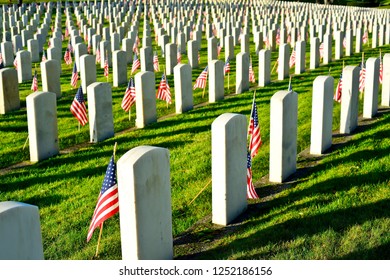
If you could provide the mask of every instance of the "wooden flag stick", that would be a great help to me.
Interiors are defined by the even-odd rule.
[[[203,89],[202,97],[203,99],[205,92],[206,88],[206,84]],[[207,85],[207,80],[206,83]]]
[[[329,77],[331,74],[331,67],[329,67],[329,73],[328,71],[329,75],[328,73]]]
[[[271,71],[271,73],[273,73],[275,69],[276,65],[277,67],[278,62],[276,61]]]
[[[129,114],[129,121],[131,121],[131,107],[130,105]]]
[[[210,179],[208,182],[201,190],[191,201],[188,205],[188,206],[192,204],[201,193],[203,193],[203,192],[210,184],[212,180]]]
[[[28,135],[24,144],[23,149],[24,150],[27,144],[29,139],[29,135]]]
[[[230,91],[230,70],[228,73],[228,91]]]
[[[80,122],[78,122],[78,130],[80,133]]]
[[[103,226],[104,222],[102,222],[100,227],[99,238],[98,236],[98,241],[95,254],[95,257],[99,256],[98,255],[99,248],[102,234]]]

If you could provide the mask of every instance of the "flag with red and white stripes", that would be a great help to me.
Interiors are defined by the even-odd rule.
[[[324,51],[325,53],[324,48],[324,43],[321,43],[319,47],[320,58],[323,58],[324,56]]]
[[[153,61],[154,72],[155,71],[160,71],[159,64],[159,62],[157,52],[154,52]]]
[[[16,71],[18,69],[18,65],[17,58],[16,56],[13,62],[13,66],[14,65]]]
[[[222,48],[222,47],[220,43],[221,42],[218,42],[217,47],[217,56],[218,58],[221,52]]]
[[[83,95],[83,92],[81,86],[80,86],[71,105],[70,110],[72,113],[77,119],[82,126],[84,126],[88,121],[87,115],[87,111]]]
[[[108,59],[106,56],[104,63],[104,75],[107,79],[109,75],[109,68]]]
[[[361,67],[360,73],[359,76],[359,91],[362,92],[364,91],[365,85],[366,69],[364,63],[361,63],[360,67]]]
[[[137,55],[138,54],[134,54],[132,67],[131,74],[133,74],[140,66],[140,61]]]
[[[178,64],[181,63],[182,55],[181,54],[180,47],[177,52],[177,62]]]
[[[228,57],[227,59],[224,66],[224,75],[225,75],[230,72],[230,60]]]
[[[77,87],[77,83],[79,78],[77,68],[76,63],[74,63],[74,66],[72,71],[71,84],[73,88]]]
[[[47,60],[44,49],[43,51],[42,58],[42,62],[45,62]]]
[[[342,74],[341,72],[340,76],[336,89],[333,99],[338,102],[341,103],[342,89]]]
[[[257,107],[254,96],[252,107],[249,125],[248,129],[249,143],[249,147],[250,153],[252,158],[256,156],[260,147],[262,143],[260,131],[260,126],[259,124]]]
[[[296,61],[296,53],[295,49],[293,49],[292,54],[291,52],[289,63],[289,67],[291,68],[295,65]]]
[[[166,101],[169,104],[171,104],[171,95],[170,88],[165,75],[163,74],[157,91],[156,96],[158,99]]]
[[[252,60],[250,60],[249,67],[249,81],[253,83],[257,82],[255,80],[255,75],[252,65]]]
[[[250,153],[248,151],[247,156],[247,198],[250,199],[257,199],[259,198],[254,187],[253,181],[252,178],[252,161]]]
[[[122,109],[126,112],[128,112],[133,104],[135,103],[136,99],[136,94],[134,80],[132,77],[130,79],[121,104]]]
[[[382,57],[380,57],[380,61],[379,72],[379,81],[381,85],[383,82],[383,66]]]
[[[198,88],[202,88],[202,89],[206,87],[208,72],[208,66],[205,67],[205,68],[196,80],[195,84],[193,88],[194,89]]]
[[[100,63],[101,61],[101,56],[99,47],[97,48],[96,49],[96,63]]]
[[[34,93],[35,92],[38,90],[38,83],[37,72],[35,69],[35,71],[32,82],[31,89]]]
[[[70,48],[67,48],[64,55],[64,60],[67,65],[68,65],[72,64],[72,60],[71,53],[69,49]]]
[[[103,222],[114,215],[119,212],[119,204],[118,189],[116,175],[116,165],[114,160],[114,156],[112,156],[108,165],[101,190],[99,194],[97,202],[88,231],[87,238],[88,243],[92,236],[95,229],[101,226]]]

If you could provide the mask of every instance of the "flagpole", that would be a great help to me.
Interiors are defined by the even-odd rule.
[[[23,149],[24,150],[27,144],[29,139],[29,135],[28,135],[24,144]]]
[[[108,52],[106,49],[106,54],[105,58],[107,61],[107,69],[108,67]],[[108,74],[106,78],[107,78],[107,84],[108,82],[109,77],[109,73],[107,70],[107,74]]]
[[[166,69],[164,69],[165,78],[165,82],[167,86],[167,80]],[[169,105],[167,99],[166,101],[167,109]]]
[[[276,61],[271,71],[271,73],[273,73],[277,64],[277,61]]]
[[[130,105],[129,114],[129,121],[131,121],[131,107]]]
[[[95,257],[99,256],[98,255],[99,248],[101,239],[102,233],[104,222],[102,222],[100,227],[99,238],[98,236],[98,241],[95,254]],[[115,158],[117,147],[117,142],[115,142],[114,146],[113,155],[114,161],[115,163]]]
[[[230,91],[230,71],[229,69],[228,76],[228,91]]]

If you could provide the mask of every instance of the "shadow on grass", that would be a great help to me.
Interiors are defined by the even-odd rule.
[[[255,251],[263,247],[270,246],[272,247],[285,242],[291,242],[300,237],[308,238],[310,236],[324,232],[330,229],[340,234],[347,230],[348,228],[357,224],[362,224],[367,221],[386,217],[390,217],[390,199],[386,199],[373,203],[368,204],[358,207],[353,207],[345,209],[341,209],[307,217],[301,218],[292,218],[286,221],[266,228],[244,237],[239,237],[228,244],[220,245],[216,248],[206,249],[205,251],[184,255],[176,259],[227,259],[232,253],[245,255],[249,251]],[[251,214],[253,219],[241,225],[232,225],[222,230],[226,233],[218,232],[219,237],[226,237],[230,232],[234,230],[235,236],[241,232],[245,232],[258,226],[258,224],[263,222],[260,216],[254,219],[253,215],[260,214],[255,212]],[[276,253],[271,250],[266,250],[266,252],[258,253],[251,253],[250,259],[270,259]],[[367,254],[363,251],[349,256],[350,259],[364,259]],[[375,253],[376,258],[385,258],[379,254]],[[213,237],[209,235],[207,238],[203,237],[204,241]],[[349,257],[345,255],[345,260]]]

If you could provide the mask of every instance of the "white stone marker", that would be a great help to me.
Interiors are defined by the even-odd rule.
[[[295,46],[296,48],[296,57],[295,70],[295,74],[300,74],[304,72],[305,72],[305,67],[306,59],[305,55],[306,51],[306,42],[304,41],[298,41]]]
[[[153,72],[154,71],[153,62],[153,51],[152,47],[142,47],[140,50],[141,72],[142,71],[149,71]]]
[[[323,54],[324,52],[323,59],[323,64],[327,65],[328,64],[332,61],[332,38],[331,34],[328,34],[328,33],[324,35],[324,42],[323,40],[324,47]]]
[[[191,40],[187,42],[188,56],[188,60],[190,65],[192,69],[199,68],[198,57],[199,50],[197,42],[195,40]]]
[[[173,259],[172,216],[171,201],[170,167],[169,152],[167,149],[148,146],[140,146],[130,150],[119,159],[117,163],[118,181],[118,191],[120,195],[119,205],[120,209],[120,224],[122,260],[160,260],[164,259],[168,260]]]
[[[335,34],[335,59],[338,60],[342,58],[343,56],[343,46],[344,32],[342,31],[336,31]]]
[[[359,79],[360,67],[354,66],[347,66],[343,69],[342,78],[342,84],[343,82],[342,91],[341,103],[340,124],[340,133],[344,134],[348,134],[352,132],[356,128],[358,124],[358,116],[359,94]]]
[[[90,134],[90,142],[95,143],[100,142],[106,139],[110,138],[114,136],[114,129],[112,107],[112,93],[110,83],[94,82],[87,87],[88,109],[89,122]]]
[[[113,60],[113,65],[112,69],[113,73],[113,85],[114,87],[118,87],[123,84],[126,84],[128,80],[127,77],[127,69],[126,52],[121,50],[117,50],[112,53]]]
[[[383,57],[383,76],[382,93],[381,97],[382,97],[381,105],[389,107],[390,105],[390,54],[385,54]]]
[[[37,40],[33,39],[29,39],[27,42],[27,49],[30,53],[31,57],[31,61],[34,62],[39,62],[40,59],[39,54],[39,45]]]
[[[310,153],[318,155],[323,154],[327,149],[331,147],[332,143],[332,132],[333,110],[333,98],[334,82],[334,78],[330,76],[318,76],[313,82],[312,105],[311,134],[311,138]]]
[[[61,98],[61,92],[60,71],[60,63],[56,60],[47,60],[45,61],[40,63],[41,72],[42,80],[42,90],[45,92],[51,92],[55,93],[57,98]]]
[[[239,94],[249,90],[249,57],[248,53],[243,53],[241,52],[237,54],[236,63],[236,70],[237,68],[236,75],[236,94]]]
[[[239,114],[225,113],[215,119],[212,125],[212,222],[215,224],[226,225],[231,222],[246,209],[247,205],[246,190],[247,156],[246,139],[247,133],[246,128],[247,124],[246,117]]]
[[[213,60],[218,59],[217,51],[217,47],[218,39],[214,37],[212,37],[207,40],[208,44],[207,46],[208,52],[207,50],[208,62],[209,62]]]
[[[75,61],[77,68],[77,69],[79,73],[81,68],[80,65],[80,57],[83,55],[88,54],[87,50],[87,46],[83,43],[78,43],[74,48],[75,57]]]
[[[290,49],[290,45],[288,44],[282,44],[281,46],[280,44],[279,50],[278,67],[277,65],[278,71],[278,80],[283,80],[289,76],[289,69]]]
[[[17,70],[10,68],[4,68],[0,70],[0,114],[5,114],[11,111],[20,109],[20,100],[18,83]]]
[[[170,43],[165,46],[166,54],[166,74],[168,75],[172,75],[174,67],[177,65],[177,48],[176,44],[172,43]]]
[[[37,162],[46,159],[59,153],[57,118],[56,94],[51,92],[35,92],[26,97],[27,116],[29,141],[30,155],[30,161]]]
[[[218,60],[213,60],[208,63],[209,69],[209,102],[212,103],[224,99],[224,64],[222,61]]]
[[[233,36],[229,35],[230,36],[225,36],[224,41],[224,46],[225,58],[225,62],[228,58],[230,59],[234,59],[234,40]],[[222,38],[221,41],[222,43]]]
[[[3,58],[3,62],[5,67],[14,65],[13,64],[14,58],[13,46],[11,42],[5,41],[0,44],[1,46],[1,51]]]
[[[311,39],[310,54],[310,69],[315,69],[319,67],[320,58],[319,45],[319,38],[316,37]]]
[[[157,121],[156,103],[155,80],[155,76],[154,72],[146,71],[148,72],[140,72],[135,75],[136,101],[136,127],[142,128],[149,124]]]
[[[261,88],[269,84],[271,80],[271,52],[272,51],[263,49],[259,51],[259,71],[258,78],[259,82],[258,84]]]
[[[81,84],[83,89],[85,90],[91,84],[97,81],[96,66],[96,56],[94,55],[85,54],[80,57],[80,68]]]
[[[271,99],[270,124],[270,156],[269,177],[269,181],[280,183],[287,179],[292,174],[296,171],[297,139],[297,120],[298,100],[298,96],[296,92],[279,91],[273,95]]]
[[[363,118],[373,118],[377,114],[378,110],[378,105],[379,83],[379,58],[369,58],[366,63],[365,86],[364,92],[363,113]]]
[[[0,202],[0,260],[43,260],[44,258],[41,232],[39,210],[37,206],[27,204],[13,201]]]
[[[193,109],[193,103],[192,80],[192,69],[189,64],[179,64],[174,67],[174,79],[175,99],[175,103],[176,113],[179,114]]]
[[[18,68],[17,67],[18,79],[18,83],[22,83],[26,81],[30,81],[32,78],[32,65],[30,52],[22,50],[22,51],[17,52],[16,56]]]

